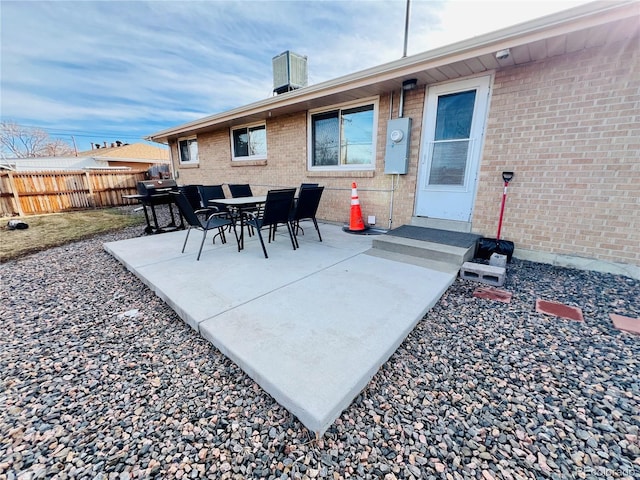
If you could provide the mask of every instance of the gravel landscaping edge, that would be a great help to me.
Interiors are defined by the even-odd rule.
[[[610,312],[640,319],[640,281],[621,276],[564,268],[513,259],[503,288],[513,294],[509,304],[472,296],[479,283],[458,279],[319,441],[243,372],[183,322],[166,304],[102,249],[102,243],[140,235],[140,227],[130,227],[0,264],[1,288],[0,372],[0,479],[266,478],[463,479],[612,478],[640,478],[640,336],[617,331],[609,318]],[[535,312],[537,298],[581,307],[585,322],[575,322]]]

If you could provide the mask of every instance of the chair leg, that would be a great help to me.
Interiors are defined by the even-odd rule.
[[[244,223],[247,227],[247,231],[249,235],[249,237],[252,237],[253,235],[253,227],[250,225],[246,223],[246,220]],[[246,212],[241,212],[241,215],[247,216]]]
[[[318,224],[315,217],[312,218],[314,225],[319,237],[319,241],[322,242],[322,238],[320,232]]]
[[[216,237],[220,236],[222,244],[224,244],[226,243],[226,239],[224,231],[224,227],[219,227],[218,229],[218,233],[215,234],[212,239],[212,243],[215,244]]]
[[[207,232],[207,231],[205,228],[203,231],[203,235],[198,254],[197,259],[198,261],[200,258],[202,249],[206,238]]]
[[[297,246],[296,247],[297,241],[293,233],[293,230],[290,224],[290,222],[286,222],[286,224],[290,238],[292,245],[293,249],[296,250]]]
[[[190,226],[187,230],[187,234],[185,239],[181,253],[184,253],[189,236],[191,229],[191,227]]]
[[[291,223],[291,229],[293,233],[293,238],[295,241],[295,248],[299,248],[299,243],[297,239],[297,235],[298,235],[297,229],[294,223],[292,221]]]
[[[256,228],[259,238],[264,254],[265,258],[268,258],[267,251],[264,243],[262,233],[261,235],[261,230],[260,228]]]
[[[225,227],[218,227],[218,233],[216,233],[213,237],[213,244],[215,244],[215,240],[217,236],[220,236],[222,244],[226,244],[226,236],[224,230]]]
[[[233,228],[233,229],[237,244],[238,248],[238,252],[242,251],[241,250],[241,244],[240,239],[237,232],[236,226],[234,222],[232,222],[232,224],[228,227]]]

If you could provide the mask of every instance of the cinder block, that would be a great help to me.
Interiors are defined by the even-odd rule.
[[[503,255],[496,253],[492,253],[489,260],[489,265],[491,266],[502,267],[506,267],[507,263],[507,255]]]
[[[472,280],[495,286],[501,286],[504,284],[506,273],[506,269],[507,268],[469,262],[465,262],[462,266],[460,272],[460,277],[464,279]]]

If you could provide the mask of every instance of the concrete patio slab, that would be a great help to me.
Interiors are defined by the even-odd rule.
[[[319,242],[312,227],[306,235],[300,236],[300,248],[294,252],[287,237],[280,234],[276,241],[267,245],[269,259],[264,259],[257,237],[245,238],[245,249],[239,253],[232,238],[226,245],[214,245],[208,239],[199,262],[195,258],[200,238],[199,232],[193,232],[185,254],[180,253],[186,232],[175,232],[108,243],[104,247],[170,305],[182,319],[238,365],[277,401],[295,415],[309,429],[320,436],[353,400],[455,279],[455,275],[365,254],[371,248],[372,236],[346,234],[339,226],[322,224],[323,242]]]

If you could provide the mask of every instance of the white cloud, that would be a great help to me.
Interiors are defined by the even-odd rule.
[[[118,131],[144,134],[269,97],[272,89],[272,57],[288,49],[309,57],[309,83],[316,83],[400,58],[402,54],[406,1],[199,1],[25,2],[3,0],[1,21],[2,49],[2,119],[30,125],[55,126],[94,132]],[[408,54],[412,54],[493,30],[583,2],[547,1],[508,2],[412,0]]]
[[[421,31],[415,37],[416,47],[423,51],[446,45],[521,23],[556,12],[567,9],[589,2],[585,0],[501,0],[450,0],[443,3],[442,8],[439,14],[440,24],[434,28]]]

